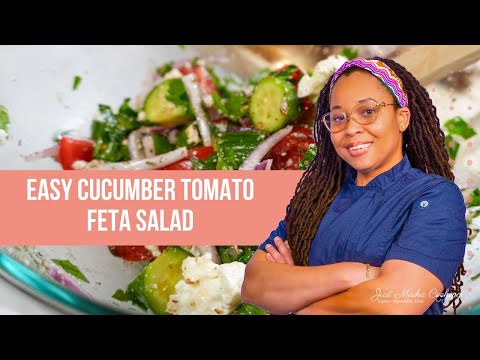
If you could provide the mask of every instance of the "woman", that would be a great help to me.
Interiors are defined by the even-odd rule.
[[[259,248],[247,266],[242,291],[242,299],[278,314],[442,314],[448,305],[453,305],[454,312],[460,304],[460,275],[465,275],[462,262],[467,240],[466,208],[461,191],[454,182],[443,131],[428,93],[406,69],[392,60],[380,58],[366,59],[359,58],[345,63],[328,81],[319,95],[314,133],[317,150],[316,156],[302,177],[286,212],[286,217]],[[447,293],[454,295],[447,305],[443,304]]]

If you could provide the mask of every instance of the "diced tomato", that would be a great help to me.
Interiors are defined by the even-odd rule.
[[[307,149],[310,144],[314,143],[313,133],[310,128],[300,127],[297,126],[293,128],[291,133],[285,137],[272,148],[262,160],[273,159],[272,170],[297,170],[301,160],[305,154]]]
[[[206,161],[213,151],[213,146],[205,146],[201,147],[193,148],[188,150],[188,154],[186,158],[165,167],[160,170],[193,170],[193,165],[189,158],[193,158]]]
[[[315,121],[316,111],[316,109],[314,104],[310,99],[306,98],[302,98],[304,99],[301,99],[303,103],[303,111],[301,116],[297,121],[296,123],[302,125],[306,124],[312,127]]]
[[[176,65],[177,69],[181,72],[182,75],[186,75],[191,73],[193,72],[192,67],[192,65],[190,61],[186,61]]]
[[[199,65],[192,66],[191,62],[187,62],[183,64],[177,69],[184,75],[188,75],[186,74],[194,73],[196,77],[200,90],[203,96],[211,95],[214,93],[218,93],[218,91],[213,80],[205,66]]]
[[[202,146],[204,147],[200,147],[189,149],[188,152],[188,156],[189,158],[193,157],[193,158],[205,161],[211,155],[213,151],[213,147],[211,146]]]
[[[79,160],[83,160],[88,162],[93,159],[93,152],[95,143],[91,140],[87,139],[78,139],[67,136],[63,136],[59,142],[59,150],[58,159],[62,166],[64,170],[73,170],[72,165],[75,161]]]
[[[125,260],[132,261],[146,261],[154,259],[155,257],[152,252],[143,246],[109,246],[110,251],[114,256],[119,257]],[[159,250],[162,251],[168,246],[158,246]]]
[[[205,96],[206,95],[211,95],[214,93],[218,93],[218,90],[217,90],[214,82],[210,74],[204,66],[195,66],[194,65],[193,70],[197,78],[197,79],[201,93]]]
[[[288,64],[274,71],[278,74],[285,71],[289,71],[290,75],[287,80],[288,80],[296,87],[298,87],[298,83],[305,73],[299,68],[293,65]],[[290,67],[294,67],[294,69],[289,69]]]

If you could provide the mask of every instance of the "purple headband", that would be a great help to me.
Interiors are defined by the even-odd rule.
[[[333,75],[330,85],[330,92],[331,92],[333,85],[339,76],[347,69],[353,66],[367,70],[380,80],[392,94],[395,98],[400,107],[408,107],[408,101],[407,96],[404,90],[402,81],[394,72],[393,70],[380,60],[373,60],[361,58],[357,58],[350,61],[345,62]]]

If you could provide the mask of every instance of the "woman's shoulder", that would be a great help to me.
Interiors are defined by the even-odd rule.
[[[411,173],[416,179],[418,192],[417,193],[418,197],[422,197],[429,196],[433,199],[437,198],[446,201],[451,201],[451,205],[456,204],[463,207],[465,206],[465,202],[463,194],[461,190],[456,183],[440,175],[425,173],[418,169]]]

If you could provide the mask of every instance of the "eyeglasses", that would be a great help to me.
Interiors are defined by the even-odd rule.
[[[391,105],[398,105],[395,103],[388,104],[384,102],[380,103],[370,100],[369,101],[363,102],[355,106],[350,113],[346,113],[338,109],[323,115],[322,121],[330,132],[334,133],[339,132],[345,129],[350,119],[354,119],[358,124],[367,125],[373,123],[376,119],[381,108]]]

